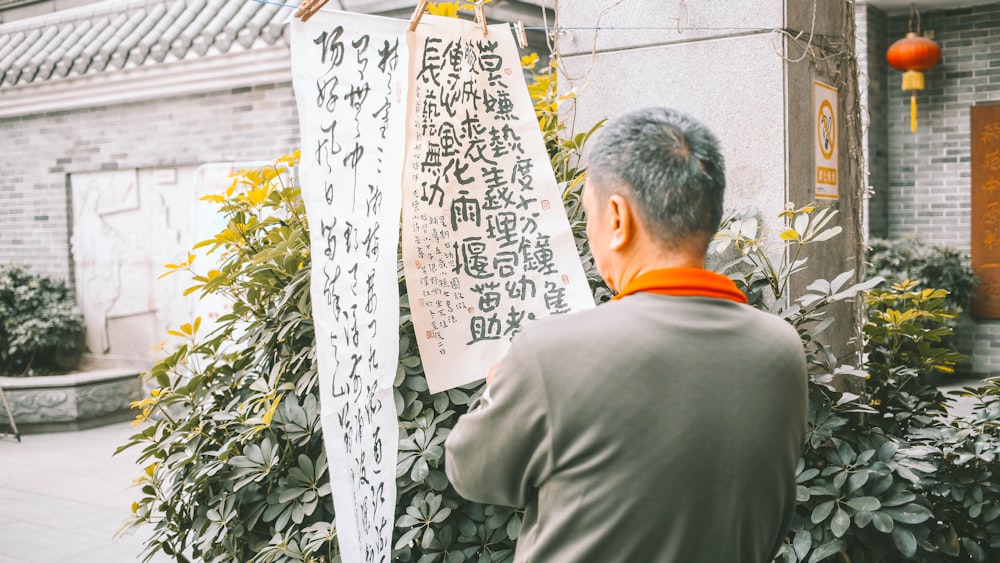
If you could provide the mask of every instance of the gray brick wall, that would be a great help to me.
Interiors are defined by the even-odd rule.
[[[69,219],[72,215],[67,182],[72,173],[114,169],[158,167],[232,161],[269,160],[298,148],[298,121],[290,82],[106,107],[0,120],[0,152],[3,156],[0,172],[0,263],[13,262],[29,266],[33,271],[69,280],[73,279],[69,245]]]
[[[861,71],[860,81],[865,103],[863,120],[866,124],[865,135],[866,167],[866,186],[870,186],[874,192],[868,203],[867,216],[869,236],[883,238],[889,237],[888,146],[888,94],[887,90],[888,68],[884,61],[886,51],[891,42],[887,33],[888,17],[883,11],[871,6],[863,5],[856,8],[857,36],[863,39],[857,49],[857,54]]]
[[[969,107],[976,104],[1000,101],[1000,2],[976,7],[921,12],[921,27],[924,32],[933,31],[935,40],[942,49],[942,62],[925,73],[926,90],[918,92],[918,132],[910,132],[909,92],[901,91],[901,73],[887,66],[884,56],[889,46],[908,31],[909,14],[880,18],[880,11],[870,7],[865,11],[868,46],[867,56],[871,113],[868,148],[871,183],[875,190],[871,212],[872,234],[893,239],[915,236],[928,243],[948,245],[966,252],[970,251],[970,168]],[[1000,375],[1000,320],[965,318],[959,327],[957,336],[960,350],[972,356],[964,368],[978,375]],[[878,184],[881,169],[885,174],[885,186]],[[881,139],[885,139],[884,154],[880,152]],[[886,225],[876,227],[883,216]],[[881,86],[885,93],[875,95]]]
[[[978,7],[922,13],[922,29],[934,31],[934,39],[942,49],[942,62],[925,73],[926,90],[918,93],[918,132],[911,133],[909,127],[909,93],[901,91],[901,73],[892,69],[888,71],[888,102],[886,110],[889,143],[888,158],[889,237],[894,239],[915,235],[929,243],[950,245],[968,252],[970,247],[969,106],[1000,99],[1000,3]],[[908,29],[908,16],[893,16],[888,21],[888,35],[890,42],[903,37]]]

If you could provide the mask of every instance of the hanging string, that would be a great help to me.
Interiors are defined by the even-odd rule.
[[[908,23],[908,27],[910,32],[914,32],[914,19],[916,19],[916,34],[920,36],[920,17],[919,13],[916,8],[915,3],[911,3],[911,9],[910,18]]]
[[[801,61],[810,54],[812,43],[815,36],[815,29],[818,0],[813,0],[812,15],[812,20],[809,34],[809,38],[801,56],[796,59],[790,59],[784,55],[772,41],[772,45],[776,53],[787,61],[789,62],[796,63]],[[797,41],[801,35],[801,31],[797,36],[793,36],[785,30],[775,29],[775,35],[783,34],[792,39]]]
[[[600,21],[608,13],[626,0],[619,0],[601,11],[594,26],[559,26],[558,21],[558,12],[553,26],[548,24],[548,9],[544,2],[542,8],[543,26],[525,26],[525,30],[544,32],[550,53],[557,52],[552,40],[561,34],[576,31],[594,31],[591,54],[596,57],[599,32],[661,31],[674,31],[681,33],[688,31],[712,31],[754,33],[771,33],[776,36],[781,35],[797,42],[802,38],[803,32],[794,33],[789,30],[781,28],[734,26],[685,26],[687,18],[687,7],[684,0],[680,0],[678,7],[678,17],[670,18],[677,22],[671,25],[622,26],[610,25],[600,25]],[[800,62],[811,55],[814,60],[822,60],[847,54],[846,48],[817,55],[814,51],[816,37],[815,32],[818,0],[814,0],[809,34],[801,55],[795,59],[784,55],[779,45],[773,44],[775,53],[788,62]],[[276,0],[252,0],[259,3],[274,5],[289,8],[299,8],[298,4],[290,4]],[[917,21],[917,27],[919,30],[919,15],[915,10]],[[579,79],[567,76],[571,80]],[[821,51],[829,51],[821,47]]]
[[[612,25],[578,26],[568,26],[548,25],[545,21],[548,16],[547,10],[543,10],[543,26],[525,26],[525,30],[542,31],[549,33],[558,33],[564,31],[676,31],[680,33],[687,31],[744,31],[767,32],[781,32],[793,38],[797,37],[786,30],[767,27],[718,26],[687,26],[682,24],[686,19],[686,12],[682,17],[674,18],[678,23],[673,25],[647,26],[616,26]],[[251,0],[263,4],[274,5],[289,8],[299,8],[299,4],[290,4],[273,0]],[[813,29],[815,25],[815,9],[813,15]],[[602,15],[614,7],[602,11]],[[619,0],[618,4],[625,1]]]

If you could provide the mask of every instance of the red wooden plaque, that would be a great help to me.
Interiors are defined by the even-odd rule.
[[[972,265],[981,283],[972,304],[972,316],[983,318],[1000,318],[1000,104],[971,106],[970,110],[971,130],[971,243]]]

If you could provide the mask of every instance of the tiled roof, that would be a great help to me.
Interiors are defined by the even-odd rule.
[[[264,3],[253,0],[107,0],[99,3],[0,25],[0,88],[87,74],[229,52],[267,47],[285,41],[286,28],[283,24],[290,11],[274,3]]]

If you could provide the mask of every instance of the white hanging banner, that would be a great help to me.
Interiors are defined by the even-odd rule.
[[[392,387],[398,359],[399,303],[396,254],[402,213],[404,268],[415,332],[431,393],[479,380],[503,355],[520,326],[539,317],[593,307],[593,299],[583,271],[519,63],[519,57],[508,25],[490,26],[488,36],[477,23],[425,15],[415,32],[407,33],[408,21],[322,10],[306,22],[291,20],[292,72],[299,114],[302,148],[299,175],[310,226],[312,266],[311,292],[316,333],[322,416],[341,557],[345,563],[390,561],[394,520],[398,429]]]
[[[291,19],[291,49],[294,89],[298,105],[302,147],[299,174],[310,227],[312,267],[311,290],[316,336],[324,437],[329,463],[338,541],[343,562],[390,562],[396,497],[395,474],[399,431],[392,390],[398,359],[399,300],[397,274],[401,173],[408,60],[405,43],[406,21],[322,10],[305,23]]]
[[[451,18],[424,16],[415,32],[407,36],[411,55],[403,192],[403,248],[404,270],[414,327],[430,391],[437,392],[482,379],[492,365],[500,360],[522,325],[543,316],[595,306],[578,254],[523,76],[517,49],[508,24],[490,26],[486,36],[478,23]]]

